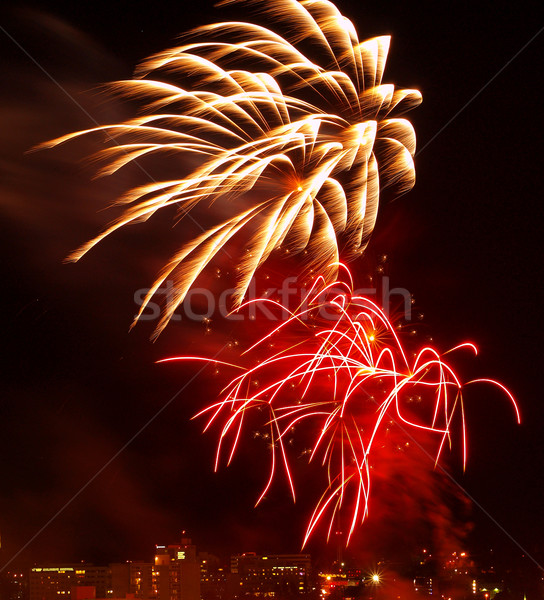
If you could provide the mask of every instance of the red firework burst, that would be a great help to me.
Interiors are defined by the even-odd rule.
[[[319,461],[326,471],[326,484],[309,521],[304,539],[304,545],[321,521],[328,521],[328,536],[341,509],[349,514],[347,544],[356,528],[368,516],[373,460],[381,437],[392,422],[409,438],[419,430],[435,435],[435,458],[437,462],[451,437],[454,415],[459,412],[464,464],[466,460],[466,438],[462,391],[467,384],[485,382],[500,387],[513,404],[518,422],[520,418],[515,398],[501,383],[488,379],[479,379],[463,383],[452,367],[436,349],[428,345],[410,353],[403,345],[401,337],[383,310],[369,298],[354,293],[350,272],[344,267],[350,282],[338,281],[328,285],[318,277],[298,308],[292,312],[276,300],[260,299],[245,303],[240,310],[252,303],[264,303],[288,316],[243,352],[240,365],[211,360],[243,371],[227,384],[218,401],[204,408],[197,416],[207,416],[206,430],[217,423],[220,429],[215,465],[216,470],[226,452],[228,465],[256,412],[262,425],[266,426],[271,452],[270,473],[257,504],[262,500],[279,471],[284,471],[294,500],[295,485],[287,440],[294,430],[301,431],[311,447],[306,453],[308,461]],[[478,352],[473,343],[463,343],[448,352],[467,349]],[[178,360],[209,360],[199,357],[173,357],[160,362]]]

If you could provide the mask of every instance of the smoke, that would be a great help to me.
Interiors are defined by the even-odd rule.
[[[453,482],[441,468],[448,472],[452,471],[450,465],[457,457],[445,452],[440,461],[440,466],[435,467],[435,456],[439,440],[426,432],[407,433],[398,426],[391,425],[387,435],[375,450],[371,459],[372,473],[369,508],[369,514],[362,527],[357,528],[348,547],[344,546],[344,534],[334,539],[335,531],[344,532],[349,526],[348,515],[336,521],[333,531],[332,544],[337,560],[345,561],[347,565],[379,565],[390,572],[389,580],[401,587],[405,585],[413,591],[414,575],[423,573],[433,577],[453,553],[466,551],[467,536],[472,529],[471,506],[460,485]],[[311,539],[308,550],[318,549],[317,542]],[[313,482],[309,479],[299,487],[311,486]]]
[[[96,86],[112,77],[122,77],[124,70],[119,61],[83,34],[62,21],[37,11],[23,10],[8,15],[2,40],[2,53],[7,58],[3,76],[7,82],[0,103],[0,120],[3,142],[0,148],[1,194],[0,206],[3,217],[3,237],[11,254],[23,252],[33,267],[43,269],[52,264],[58,264],[87,231],[97,228],[103,219],[96,211],[104,206],[98,200],[116,193],[109,182],[101,181],[89,186],[90,172],[83,173],[76,159],[85,148],[62,149],[57,152],[28,153],[37,145],[74,128],[87,128],[104,119],[119,118],[119,105],[104,105]],[[31,246],[42,249],[30,256],[28,251]]]
[[[147,250],[132,244],[130,235],[114,241],[104,250],[122,255],[123,270],[104,254],[73,269],[63,264],[64,258],[105,223],[100,211],[132,182],[123,175],[114,182],[103,180],[91,181],[93,172],[78,161],[97,151],[96,139],[48,152],[30,152],[36,145],[66,132],[123,119],[121,103],[105,102],[97,87],[100,83],[129,76],[131,70],[100,45],[67,23],[39,11],[14,9],[2,19],[3,91],[0,101],[0,187],[1,235],[4,261],[2,311],[8,318],[4,341],[9,353],[5,360],[5,390],[2,401],[2,463],[0,474],[3,563],[33,541],[18,560],[127,559],[127,549],[146,557],[158,537],[171,542],[188,519],[185,508],[166,503],[157,490],[179,486],[187,465],[178,457],[176,470],[167,456],[171,445],[157,443],[155,456],[146,455],[146,439],[137,451],[130,448],[76,498],[76,494],[180,386],[163,375],[161,394],[134,402],[139,393],[144,394],[156,357],[147,343],[148,331],[126,336],[134,312],[133,285],[157,269],[146,260]],[[36,538],[37,534],[60,509],[60,513]],[[185,422],[192,412],[183,412],[179,422]],[[169,467],[168,477],[155,462]]]

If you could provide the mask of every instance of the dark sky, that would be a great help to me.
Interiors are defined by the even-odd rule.
[[[226,18],[208,2],[28,2],[2,12],[1,179],[4,337],[4,391],[0,405],[0,526],[3,565],[31,541],[16,561],[148,558],[152,544],[170,542],[186,527],[200,547],[220,552],[258,550],[298,550],[302,535],[304,507],[291,508],[286,493],[274,495],[264,507],[252,509],[261,482],[259,465],[249,457],[216,475],[212,471],[214,437],[200,435],[200,424],[188,420],[220,385],[202,374],[158,415],[64,510],[65,505],[180,390],[199,367],[156,366],[153,362],[172,353],[210,353],[233,334],[231,325],[214,324],[214,331],[206,338],[201,324],[172,325],[154,344],[148,341],[153,327],[147,322],[127,332],[134,312],[133,291],[148,285],[164,254],[161,230],[124,232],[107,241],[77,265],[62,265],[63,257],[94,234],[109,218],[101,210],[131,183],[129,175],[91,182],[93,171],[85,162],[85,144],[56,151],[24,154],[30,147],[57,135],[126,117],[126,107],[97,94],[100,83],[129,77],[136,62],[172,43],[176,35],[195,25]],[[356,276],[363,278],[381,253],[388,253],[387,272],[393,285],[410,289],[424,318],[421,328],[444,350],[470,338],[480,346],[481,356],[463,366],[468,375],[500,378],[518,398],[524,422],[517,428],[507,401],[499,393],[473,388],[467,398],[470,455],[466,474],[452,471],[473,498],[536,560],[544,559],[542,543],[544,479],[543,406],[541,387],[542,238],[542,40],[536,2],[416,2],[339,2],[338,6],[354,21],[362,39],[384,33],[394,36],[384,81],[421,90],[424,104],[409,115],[418,135],[417,184],[410,193],[383,207],[367,256]],[[452,520],[473,522],[472,543],[477,550],[492,546],[520,555],[521,549],[475,505],[469,517],[453,514]]]

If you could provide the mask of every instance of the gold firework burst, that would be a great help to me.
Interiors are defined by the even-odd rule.
[[[267,22],[275,22],[284,35],[255,23],[225,22],[200,27],[190,33],[188,43],[157,54],[140,65],[133,79],[115,83],[118,92],[143,102],[142,114],[125,122],[73,133],[44,144],[49,147],[98,130],[115,137],[115,143],[98,154],[106,163],[100,174],[111,175],[130,163],[154,154],[166,162],[181,159],[190,172],[177,179],[162,180],[131,189],[118,200],[125,211],[101,233],[72,254],[68,260],[76,261],[104,238],[126,224],[145,221],[167,206],[177,206],[181,217],[199,205],[222,216],[216,222],[191,239],[182,239],[180,247],[163,268],[146,296],[141,312],[166,279],[173,280],[175,289],[156,331],[161,332],[201,272],[234,237],[240,235],[246,250],[239,260],[234,302],[240,304],[257,269],[273,252],[282,249],[292,254],[304,252],[304,266],[334,278],[337,269],[327,265],[359,255],[365,248],[375,225],[380,190],[392,184],[398,194],[414,186],[415,135],[410,122],[398,116],[421,102],[418,90],[397,89],[391,84],[381,84],[389,46],[389,36],[360,42],[354,26],[329,0],[224,0],[220,5],[239,3],[256,6]],[[320,59],[312,61],[303,50],[308,48]]]

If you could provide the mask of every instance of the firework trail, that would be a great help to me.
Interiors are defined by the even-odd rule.
[[[246,251],[238,262],[233,303],[241,304],[254,273],[273,252],[303,255],[304,268],[322,274],[328,282],[336,276],[336,262],[353,258],[364,251],[376,222],[380,190],[392,185],[396,194],[409,190],[414,184],[415,135],[410,122],[398,116],[421,103],[420,92],[381,83],[391,39],[385,36],[361,42],[352,23],[328,0],[225,0],[218,5],[240,3],[257,7],[264,21],[275,23],[285,36],[260,25],[242,22],[226,22],[199,27],[190,33],[188,43],[157,54],[138,67],[134,79],[114,84],[117,93],[143,102],[141,115],[120,124],[107,125],[63,136],[44,145],[53,146],[91,132],[101,132],[115,143],[96,155],[105,165],[98,174],[110,175],[132,162],[154,156],[184,172],[180,178],[157,181],[132,189],[117,201],[125,211],[96,237],[68,257],[75,262],[100,241],[125,225],[144,222],[160,210],[174,205],[180,219],[197,206],[221,216],[220,221],[189,240],[184,241],[159,274],[141,308],[140,314],[166,279],[174,281],[176,291],[166,307],[156,333],[163,329],[198,276],[225,246],[239,238]],[[306,46],[320,59],[315,62],[303,52]]]
[[[454,416],[458,411],[463,445],[463,462],[466,462],[466,440],[462,393],[463,387],[471,383],[484,382],[500,387],[512,402],[519,423],[519,413],[515,400],[507,389],[495,380],[479,379],[463,384],[450,364],[433,348],[427,345],[414,354],[403,346],[400,334],[382,310],[368,298],[353,293],[350,285],[340,280],[326,285],[323,277],[318,277],[299,308],[292,312],[275,300],[265,299],[257,300],[289,315],[244,352],[241,364],[230,365],[243,371],[224,388],[220,400],[203,409],[197,416],[208,416],[206,430],[215,424],[219,424],[216,469],[224,455],[229,464],[246,429],[255,425],[254,414],[265,429],[271,452],[270,474],[257,503],[264,497],[280,470],[285,473],[295,500],[295,484],[290,464],[293,457],[287,441],[295,429],[309,440],[308,461],[320,461],[326,472],[325,490],[317,502],[307,528],[304,544],[322,521],[327,521],[329,537],[337,515],[343,509],[349,513],[347,544],[356,528],[368,516],[373,459],[391,425],[396,425],[408,440],[418,431],[434,435],[437,463],[445,446],[450,444]],[[452,350],[467,348],[476,353],[476,346],[465,342]],[[176,357],[165,360],[194,360],[198,357]]]

